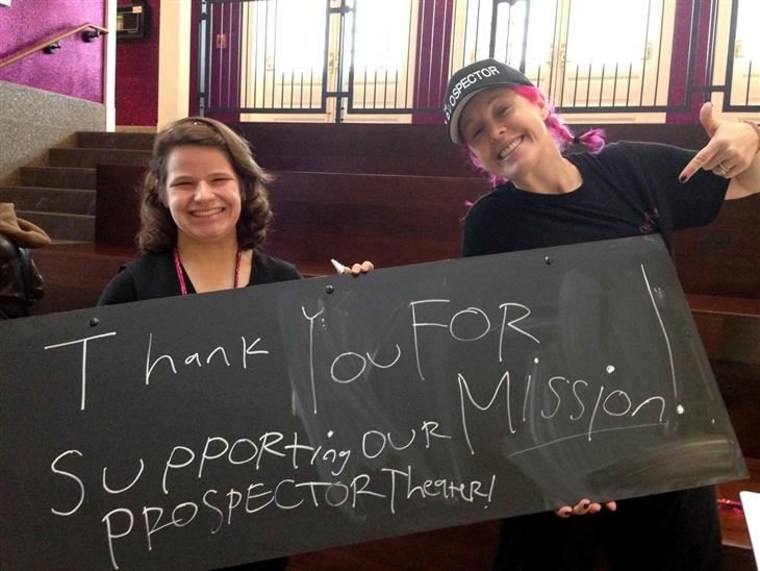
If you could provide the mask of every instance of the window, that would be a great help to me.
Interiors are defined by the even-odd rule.
[[[274,120],[269,111],[290,114],[286,118],[279,114],[276,120],[313,121],[334,121],[339,112],[343,121],[358,120],[373,120],[372,114],[409,108],[412,100],[412,69],[417,2],[413,0],[347,0],[345,12],[339,0],[274,0],[253,2],[244,0],[241,15],[241,36],[245,41],[241,58],[241,106],[257,113],[244,115],[243,120]],[[408,121],[411,117],[399,115],[395,120]],[[395,118],[384,115],[381,120],[388,121]],[[359,119],[353,114],[364,114]]]
[[[727,30],[735,29],[735,39],[731,53],[727,54],[727,64],[730,64],[730,76],[727,68],[725,84],[729,87],[729,97],[726,103],[729,109],[739,106],[760,109],[760,37],[758,33],[758,22],[760,22],[760,3],[755,0],[741,0],[735,4],[728,4],[736,13],[724,9],[719,16],[724,19],[731,18],[730,25],[720,27]],[[716,82],[720,84],[720,79],[716,78]]]
[[[411,106],[412,98],[413,74],[415,26],[417,15],[412,0],[386,0],[382,2],[358,1],[355,19],[353,66],[353,96],[350,107],[354,110],[404,109]]]
[[[498,59],[523,70],[549,97],[563,113],[573,113],[566,118],[581,121],[589,119],[577,114],[586,110],[594,110],[593,121],[598,123],[602,118],[597,111],[627,110],[631,120],[644,119],[648,121],[662,119],[660,107],[667,105],[674,18],[676,3],[671,0],[627,0],[623,3],[603,0],[457,0],[451,49],[453,70],[491,54]],[[630,115],[631,106],[642,112],[659,112],[654,116]],[[614,121],[625,120],[616,112]]]
[[[760,17],[760,0],[521,0],[203,0],[201,24],[200,107],[218,112],[245,113],[244,120],[353,121],[395,122],[415,120],[426,121],[439,111],[448,76],[465,65],[491,55],[522,70],[544,91],[567,120],[586,123],[617,122],[665,122],[665,112],[688,112],[688,105],[708,94],[728,112],[752,113],[760,109],[760,38],[755,29]]]
[[[324,63],[327,21],[324,3],[307,0],[277,0],[273,2],[247,2],[243,4],[241,16],[241,36],[244,40],[241,58],[241,104],[242,108],[265,109],[272,108],[306,110],[321,108],[324,82]]]

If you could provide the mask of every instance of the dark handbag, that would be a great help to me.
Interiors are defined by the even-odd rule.
[[[30,306],[37,302],[44,296],[45,284],[42,276],[26,248],[19,247],[16,243],[0,233],[0,319],[8,319],[28,316]]]

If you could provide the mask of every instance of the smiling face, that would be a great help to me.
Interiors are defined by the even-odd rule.
[[[459,126],[462,139],[490,173],[516,182],[527,180],[545,162],[560,157],[557,148],[544,123],[548,111],[544,100],[535,105],[506,86],[485,90],[472,98],[467,104],[460,117]]]
[[[213,242],[236,238],[236,225],[241,213],[241,195],[239,179],[226,156],[220,149],[195,145],[187,145],[174,148],[169,155],[166,166],[167,170],[166,185],[163,201],[170,211],[177,228],[178,242]]]

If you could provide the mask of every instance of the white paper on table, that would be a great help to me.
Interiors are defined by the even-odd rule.
[[[760,569],[760,493],[745,491],[740,491],[740,498],[748,528],[757,567]]]

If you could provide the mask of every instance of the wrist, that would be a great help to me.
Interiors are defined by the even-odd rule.
[[[757,136],[758,140],[758,147],[756,152],[760,154],[760,125],[754,122],[748,120],[743,122],[751,126],[754,130]]]

